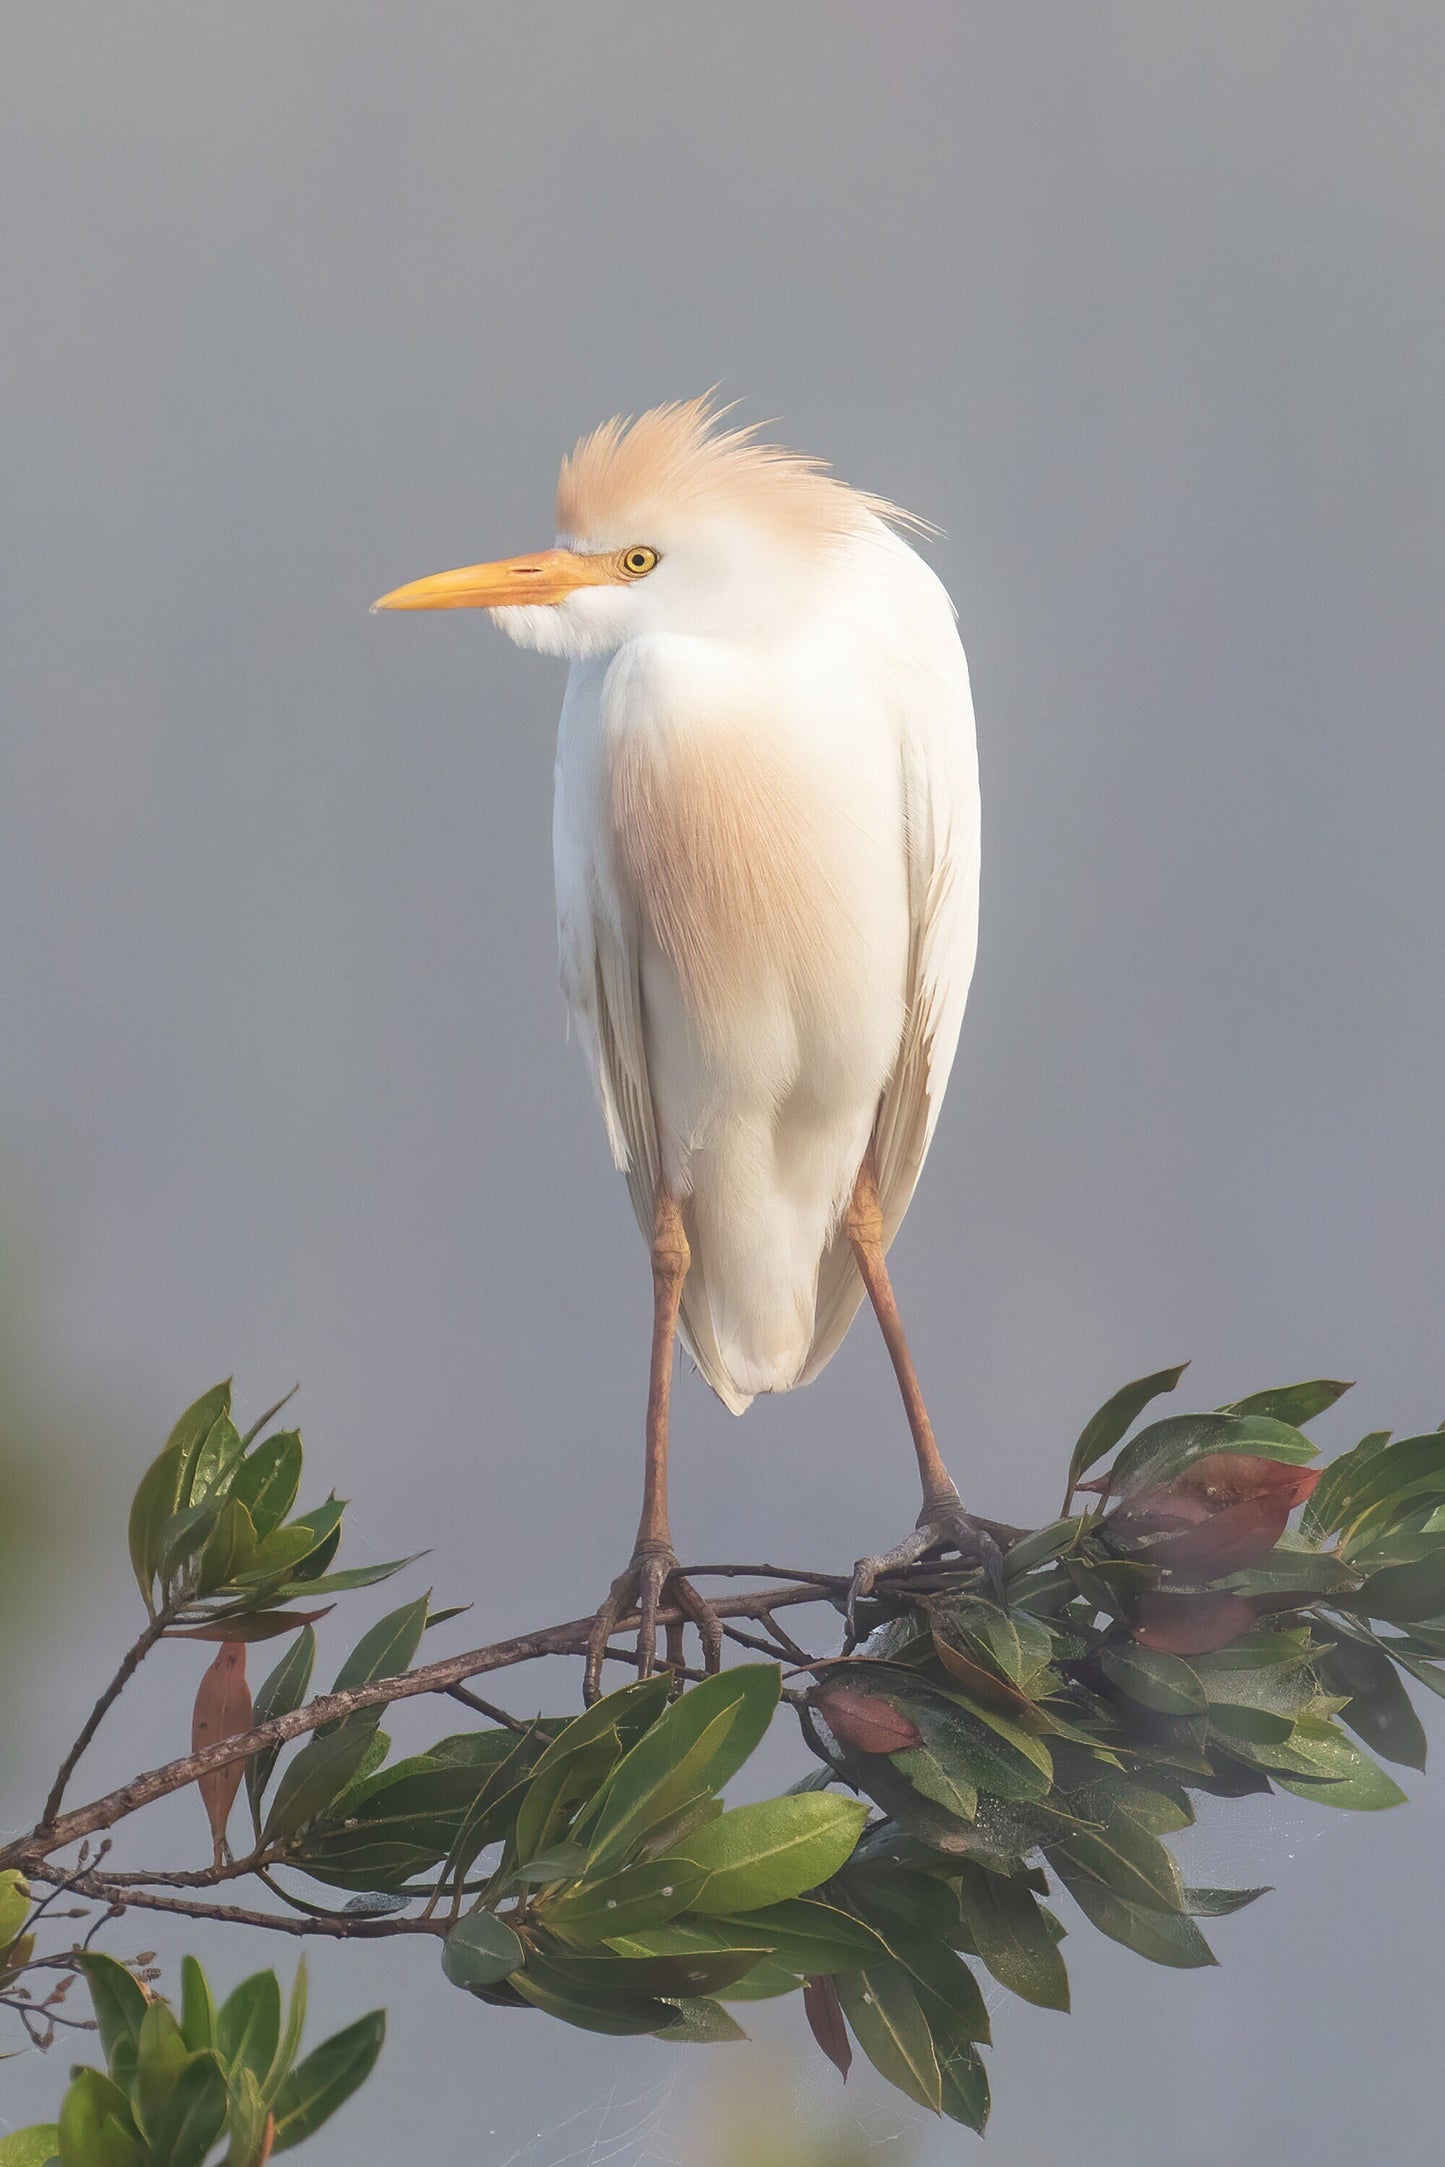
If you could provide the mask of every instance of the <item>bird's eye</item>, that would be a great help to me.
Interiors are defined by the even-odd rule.
[[[659,561],[657,552],[648,546],[634,546],[623,553],[620,566],[628,578],[640,578],[650,572]]]

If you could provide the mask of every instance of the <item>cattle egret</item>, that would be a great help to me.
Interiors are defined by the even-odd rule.
[[[562,462],[555,547],[426,577],[383,596],[378,609],[486,608],[517,644],[569,659],[555,770],[554,854],[561,983],[594,1079],[610,1144],[651,1251],[654,1305],[642,1513],[633,1557],[598,1610],[589,1647],[587,1693],[595,1696],[610,1635],[637,1610],[639,1671],[650,1673],[663,1592],[701,1631],[708,1667],[717,1666],[722,1629],[678,1568],[666,1507],[669,1398],[675,1334],[728,1409],[811,1381],[837,1349],[866,1291],[897,1375],[923,1484],[915,1531],[887,1555],[859,1561],[853,1592],[928,1551],[951,1548],[997,1566],[985,1531],[965,1513],[934,1438],[884,1263],[926,1156],[950,1071],[976,952],[979,838],[977,765],[967,668],[946,591],[899,531],[920,524],[805,458],[728,427],[706,397],[603,424]]]

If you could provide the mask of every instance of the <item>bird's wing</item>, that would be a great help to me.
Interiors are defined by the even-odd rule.
[[[975,960],[978,922],[979,800],[973,716],[966,667],[955,637],[942,668],[899,674],[902,797],[912,926],[905,1017],[897,1058],[880,1102],[874,1133],[886,1243],[891,1242],[907,1210],[929,1147],[952,1066]],[[841,1229],[826,1251],[820,1268],[813,1343],[800,1382],[810,1382],[838,1347],[864,1295],[861,1281]]]

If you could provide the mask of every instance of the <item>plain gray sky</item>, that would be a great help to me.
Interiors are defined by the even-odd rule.
[[[478,1598],[452,1635],[488,1637],[590,1604],[622,1561],[635,1516],[649,1277],[554,990],[548,813],[561,666],[517,653],[477,618],[370,619],[367,604],[401,579],[547,540],[557,456],[597,419],[716,382],[800,446],[931,519],[974,669],[986,804],[983,949],[949,1107],[894,1263],[945,1448],[976,1504],[1010,1519],[1049,1514],[1079,1422],[1120,1381],[1188,1354],[1195,1403],[1322,1371],[1361,1380],[1325,1433],[1432,1426],[1445,1411],[1441,1332],[1442,293],[1445,19],[1433,5],[731,0],[724,6],[250,0],[10,10],[3,49],[3,792],[0,796],[0,1155],[17,1481],[67,1514],[60,1548],[14,1564],[1,1824],[19,1826],[136,1613],[119,1522],[138,1471],[182,1403],[230,1369],[253,1412],[298,1376],[314,1481],[353,1496],[357,1556],[430,1545],[438,1599]],[[1068,1943],[1077,2014],[1053,2018],[998,1998],[992,2167],[1067,2156],[1137,2167],[1435,2160],[1445,2074],[1435,2043],[1445,1781],[1381,1821],[1282,1807],[1212,1819],[1195,1851],[1209,1872],[1279,1889],[1215,1933],[1218,1973],[1158,1973],[1079,1926]],[[793,2009],[733,2059],[595,2038],[480,2008],[444,1985],[430,1953],[319,1950],[312,1959],[322,2020],[388,2000],[393,2034],[378,2076],[307,2160],[705,2160],[697,2104],[751,2089],[803,2036]],[[842,1563],[896,1536],[913,1512],[909,1455],[883,1353],[864,1318],[819,1384],[733,1422],[689,1379],[676,1399],[675,1522],[683,1551]],[[181,1747],[198,1658],[171,1650],[85,1773],[90,1790]],[[845,2112],[919,2164],[972,2151],[861,2073]],[[66,2051],[5,2065],[4,2118],[41,2113],[63,2082]],[[776,2079],[799,2131],[835,2107],[829,2072],[810,2061]],[[366,1596],[330,1622],[329,1660],[376,1610]],[[156,1841],[201,1848],[194,1800]],[[261,1954],[213,1940],[221,1980]]]

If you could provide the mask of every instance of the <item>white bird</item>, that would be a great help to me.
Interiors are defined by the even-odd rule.
[[[378,609],[487,608],[517,644],[569,658],[555,773],[554,853],[561,982],[593,1075],[611,1148],[652,1251],[654,1318],[643,1509],[633,1558],[596,1614],[586,1688],[595,1695],[609,1634],[636,1607],[641,1674],[651,1670],[663,1590],[700,1627],[710,1668],[721,1648],[717,1617],[679,1573],[667,1512],[668,1409],[675,1331],[722,1403],[741,1414],[754,1395],[809,1383],[836,1350],[867,1291],[897,1373],[923,1484],[917,1529],[887,1556],[859,1561],[854,1592],[866,1592],[879,1572],[942,1546],[987,1556],[988,1535],[964,1513],[933,1436],[883,1261],[920,1176],[948,1079],[976,954],[980,800],[968,672],[947,592],[899,531],[922,524],[748,429],[725,428],[707,396],[603,424],[561,464],[554,548],[427,577],[383,596]]]

